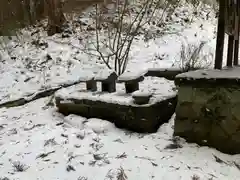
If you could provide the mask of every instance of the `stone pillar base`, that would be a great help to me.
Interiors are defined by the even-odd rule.
[[[213,147],[225,153],[232,154],[236,154],[240,153],[240,68],[232,68],[234,69],[214,70],[197,70],[199,71],[185,73],[177,76],[174,83],[179,86],[178,101],[176,111],[176,115],[174,131],[174,135],[185,138],[188,142],[192,142],[208,146]]]

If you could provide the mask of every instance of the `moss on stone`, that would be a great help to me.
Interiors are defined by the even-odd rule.
[[[240,153],[240,148],[238,139],[240,139],[240,120],[240,90],[235,87],[217,87],[215,88],[211,87],[201,88],[190,86],[183,85],[185,86],[179,88],[178,100],[178,104],[176,110],[176,115],[174,131],[174,135],[184,137],[188,141],[197,143],[201,145],[206,145],[214,147],[223,152],[231,154]],[[189,101],[190,98],[193,101]],[[183,88],[183,91],[180,89]]]

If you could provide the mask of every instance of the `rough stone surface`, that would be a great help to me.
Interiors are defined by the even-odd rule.
[[[107,92],[111,93],[116,92],[116,81],[111,81],[113,82],[106,81],[108,82],[102,82],[102,90],[103,92]]]
[[[94,91],[92,92],[97,91],[97,85],[96,81],[92,79],[93,80],[86,81],[86,89],[90,91]]]
[[[201,70],[191,71],[177,75],[175,79],[175,84],[178,85],[189,85],[197,87],[206,87],[206,83],[208,88],[209,87],[227,87],[225,86],[231,87],[235,86],[239,87],[240,85],[240,67],[235,67],[233,68],[225,68],[221,70],[214,69]]]
[[[144,76],[143,75],[147,73],[144,71],[140,73],[135,73],[127,72],[122,75],[118,78],[118,83],[125,83],[125,87],[126,93],[132,93],[138,90],[139,90],[139,82],[143,81],[144,80]]]
[[[210,85],[208,86],[208,79],[205,83],[205,87],[201,86],[186,85],[181,85],[179,88],[178,98],[178,102],[176,110],[176,116],[174,130],[174,136],[180,136],[186,139],[187,141],[197,143],[201,145],[211,146],[225,153],[234,154],[240,153],[240,87],[233,86],[219,87],[220,86],[213,87]]]
[[[96,75],[94,80],[101,82],[111,82],[116,81],[118,77],[115,71],[109,70],[102,70]]]
[[[96,76],[94,80],[97,81],[101,82],[102,84],[102,90],[103,92],[107,92],[111,93],[116,92],[116,81],[118,77],[116,73],[117,72],[111,71],[103,72],[105,71],[101,72],[100,72],[98,76]]]
[[[150,97],[151,99],[152,94],[141,94],[143,95],[139,94],[133,94],[132,96],[134,100],[134,104],[135,103],[139,105],[148,104]]]
[[[125,87],[126,93],[131,93],[136,91],[139,90],[139,83],[137,82],[125,82]]]
[[[174,113],[176,105],[176,96],[162,101],[152,105],[146,106],[138,106],[122,105],[110,103],[99,101],[95,101],[84,99],[80,100],[74,99],[69,99],[65,101],[57,97],[56,98],[56,104],[58,108],[59,112],[63,113],[64,115],[73,114],[77,114],[89,118],[99,118],[108,120],[114,123],[118,128],[123,128],[137,132],[145,133],[149,133],[156,132],[160,125],[168,121]]]

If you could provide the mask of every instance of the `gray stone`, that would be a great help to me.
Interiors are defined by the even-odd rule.
[[[161,124],[168,122],[172,116],[175,110],[176,104],[176,97],[172,97],[148,106],[137,106],[123,105],[105,102],[99,101],[95,101],[84,99],[81,100],[77,99],[68,99],[65,101],[58,97],[56,97],[56,104],[58,108],[59,112],[65,115],[73,114],[77,114],[87,118],[96,118],[105,119],[110,121],[114,123],[118,128],[122,128],[137,132],[144,133],[149,133],[156,132]]]
[[[183,78],[180,84],[180,79],[176,80],[179,87],[178,102],[176,110],[176,114],[174,130],[174,135],[183,137],[189,142],[197,143],[201,145],[213,147],[224,153],[235,154],[240,154],[240,114],[239,110],[240,106],[240,86],[236,82],[236,76],[235,73],[232,81],[228,74],[229,81],[222,78],[225,75],[221,75],[219,80],[218,77],[211,77],[204,80],[204,74],[200,78],[196,78],[194,73],[194,78],[190,77],[191,73],[186,75],[180,75],[176,78]],[[221,73],[213,71],[215,73],[219,74]],[[224,84],[220,84],[221,81]]]
[[[135,74],[130,72],[127,72],[121,75],[118,79],[118,83],[125,83],[125,87],[126,93],[132,93],[138,90],[139,90],[139,82],[143,81],[144,79],[143,75],[147,72],[144,71],[136,74],[135,72]]]
[[[167,79],[170,80],[174,80],[177,75],[183,73],[184,71],[182,69],[178,68],[149,68],[147,73],[144,75],[147,76],[162,77]]]
[[[152,96],[152,94],[148,93],[141,94],[141,92],[139,93],[133,93],[132,96],[133,100],[134,98],[134,103],[139,105],[148,104],[150,99]]]
[[[86,81],[86,89],[90,91],[94,91],[92,92],[97,91],[97,83],[93,78],[92,80]]]
[[[103,92],[107,92],[111,93],[116,92],[116,81],[108,82],[110,81],[104,82],[106,81],[102,81],[102,90]]]
[[[102,86],[102,90],[103,92],[107,92],[111,93],[116,92],[116,81],[118,76],[117,75],[115,71],[106,70],[106,71],[104,70],[100,72],[96,75],[96,76],[94,80],[100,82],[101,82]]]
[[[126,93],[131,93],[136,91],[139,90],[139,82],[135,81],[137,82],[125,82],[125,85]]]

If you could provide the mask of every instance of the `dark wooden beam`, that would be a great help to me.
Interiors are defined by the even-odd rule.
[[[225,8],[226,0],[219,0],[219,13],[218,24],[217,41],[216,45],[215,60],[215,64],[214,68],[217,69],[222,69],[223,55],[224,46],[225,28]]]
[[[228,41],[228,45],[227,60],[227,65],[228,67],[232,67],[233,65],[233,58],[234,46],[235,48],[234,43],[234,35],[229,35]]]
[[[238,39],[234,41],[236,42],[235,43],[234,46],[235,44],[234,51],[234,66],[236,66],[240,63],[238,62],[239,52],[239,39]]]
[[[239,65],[239,59],[238,61],[239,55],[239,38],[240,24],[239,26],[240,21],[239,16],[240,18],[240,4],[239,0],[237,2],[236,11],[237,18],[236,16],[237,19],[235,20],[237,21],[236,23],[237,27],[236,28],[237,30],[235,40],[234,55],[234,65],[237,66]]]

